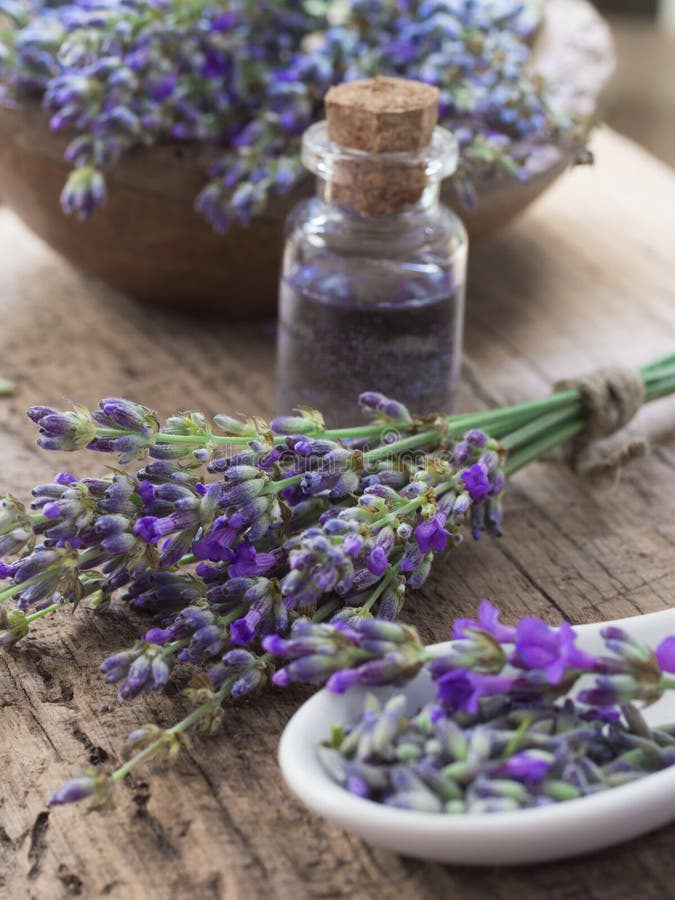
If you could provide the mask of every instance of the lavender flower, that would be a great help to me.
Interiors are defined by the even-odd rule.
[[[286,666],[275,673],[272,680],[277,686],[286,686],[293,682],[328,683],[329,689],[342,693],[354,684],[371,685],[391,683],[411,677],[422,666],[421,647],[416,631],[411,627],[370,619],[355,618],[347,625],[339,622],[334,625],[314,624],[306,620],[295,620],[288,641],[273,635],[264,639],[263,646],[268,652],[292,660]]]
[[[52,129],[75,132],[65,155],[74,167],[60,198],[64,211],[85,219],[106,201],[105,173],[136,145],[149,146],[164,141],[197,141],[217,146],[221,154],[205,174],[206,182],[194,204],[218,232],[262,213],[271,195],[287,193],[301,176],[299,149],[301,132],[321,116],[321,100],[332,83],[381,73],[413,78],[437,85],[441,93],[441,123],[456,131],[462,151],[455,187],[468,206],[476,202],[471,179],[476,172],[500,170],[517,179],[526,181],[552,143],[579,147],[587,124],[573,121],[557,109],[555,86],[529,74],[531,36],[537,20],[519,0],[463,0],[449,5],[421,0],[399,3],[352,0],[339,6],[295,1],[283,3],[240,3],[227,10],[206,0],[171,3],[157,17],[152,0],[102,0],[92,3],[5,3],[2,8],[18,25],[3,38],[4,52],[0,53],[0,99],[8,103],[26,93],[42,95]],[[380,409],[374,392],[365,401],[385,417],[400,422],[396,406]]]

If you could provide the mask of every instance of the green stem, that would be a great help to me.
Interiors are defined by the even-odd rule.
[[[32,525],[38,525],[43,524],[49,521],[48,517],[40,514],[29,514],[27,517],[31,524]]]
[[[653,384],[648,384],[646,391],[646,403],[669,395],[675,391],[675,373],[658,380]]]
[[[675,367],[675,353],[671,353],[639,369],[641,374],[648,374],[655,370],[668,367]]]
[[[166,731],[156,740],[130,759],[110,775],[111,782],[119,781],[127,775],[139,764],[155,755],[168,741],[170,737],[185,731],[201,719],[210,714],[221,704],[227,691],[223,689],[212,698],[204,703],[178,723]]]
[[[505,467],[505,475],[511,475],[522,468],[527,464],[576,436],[583,430],[584,425],[583,421],[574,421],[550,434],[545,434],[537,440],[510,455],[507,459]]]
[[[330,429],[323,432],[317,432],[309,437],[317,437],[322,436],[329,440],[337,440],[341,439],[346,440],[373,437],[380,437],[383,432],[397,426],[385,423],[380,423],[373,425],[367,425],[341,429]],[[401,428],[404,429],[409,426],[402,425]]]
[[[55,603],[49,606],[26,617],[25,622],[29,624],[44,616],[48,615],[54,612],[62,607],[64,605],[61,603]]]
[[[249,609],[249,604],[245,603],[241,603],[226,616],[218,617],[217,622],[221,627],[227,627],[235,621],[243,616]]]
[[[382,579],[366,602],[360,608],[363,613],[369,613],[373,606],[389,585],[395,581],[398,575],[401,563],[399,560]]]
[[[312,617],[312,622],[322,622],[338,609],[342,607],[342,601],[336,598],[334,598],[318,608]],[[271,656],[271,653],[266,655]]]
[[[549,413],[538,418],[504,437],[501,443],[507,451],[515,450],[528,444],[534,439],[554,430],[559,426],[569,421],[573,414],[567,409],[563,408]]]
[[[189,644],[191,639],[189,638],[183,638],[171,642],[163,647],[160,655],[164,657],[170,657],[176,654],[181,649]]]
[[[208,434],[198,434],[190,435],[159,432],[156,436],[155,444],[170,443],[202,446],[211,443],[221,445],[246,445],[256,437],[252,434],[241,436],[218,435]],[[123,437],[136,434],[136,432],[126,429],[120,429],[97,427],[95,432],[97,437],[112,438]]]
[[[369,451],[363,454],[364,461],[369,462],[395,455],[407,450],[415,449],[430,443],[438,442],[441,438],[441,432],[437,429],[433,429],[403,438],[390,444],[386,444]]]
[[[579,399],[579,392],[575,388],[555,393],[543,398],[493,410],[487,410],[482,412],[449,417],[448,422],[451,428],[466,430],[474,427],[479,428],[487,427],[492,424],[498,424],[503,420],[508,420],[512,418],[520,418],[525,421],[538,414],[548,412],[566,405],[577,403]]]
[[[295,475],[278,481],[273,481],[266,485],[262,491],[262,495],[267,495],[279,493],[286,488],[300,483],[302,479],[303,475]]]
[[[394,524],[400,516],[404,516],[427,503],[429,499],[425,496],[421,496],[413,499],[392,510],[384,516],[378,519],[369,526],[369,530],[373,533],[377,529],[389,524]]]
[[[0,592],[0,604],[12,598],[22,591],[34,584],[38,583],[43,578],[43,574],[39,574],[18,584],[16,584]]]

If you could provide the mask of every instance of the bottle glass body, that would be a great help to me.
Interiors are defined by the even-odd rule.
[[[422,415],[453,411],[461,362],[467,241],[462,222],[439,202],[440,179],[429,178],[417,202],[396,213],[371,216],[332,201],[331,178],[319,170],[318,196],[299,205],[289,217],[280,291],[278,356],[278,410],[285,413],[302,404],[322,411],[330,428],[358,423],[358,395],[365,391],[378,391],[405,403],[412,412]]]

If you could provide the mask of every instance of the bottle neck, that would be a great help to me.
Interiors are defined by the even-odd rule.
[[[393,211],[386,209],[380,212],[366,212],[351,205],[349,201],[349,197],[345,197],[340,184],[318,176],[316,183],[316,197],[325,203],[334,204],[340,207],[345,212],[357,218],[371,222],[390,221],[395,217],[402,217],[411,218],[424,213],[432,213],[439,208],[441,181],[427,182],[422,188],[416,200]]]
[[[414,152],[400,153],[369,153],[346,148],[330,140],[326,123],[322,122],[308,128],[303,138],[302,156],[305,167],[317,175],[317,194],[324,202],[334,204],[363,218],[373,220],[417,212],[429,211],[438,206],[441,181],[455,171],[458,153],[457,142],[451,133],[438,126],[434,131],[430,145]]]

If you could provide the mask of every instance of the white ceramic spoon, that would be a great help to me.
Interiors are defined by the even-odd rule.
[[[282,772],[290,789],[313,811],[375,845],[406,855],[442,862],[488,866],[527,864],[583,854],[641,835],[675,818],[675,766],[632,783],[547,807],[499,813],[451,815],[400,810],[356,797],[332,781],[320,765],[315,748],[328,736],[331,725],[352,723],[361,715],[366,690],[354,688],[343,696],[321,691],[302,706],[288,724],[280,741],[279,758]],[[605,649],[599,630],[610,623],[625,628],[632,635],[655,647],[666,635],[675,634],[675,609],[611,622],[596,623],[577,627],[580,647],[594,654]],[[414,713],[434,696],[433,684],[425,672],[402,688],[408,699],[407,713]],[[645,711],[644,716],[650,725],[675,723],[675,690]],[[396,689],[384,688],[369,690],[385,701]],[[441,653],[449,644],[435,645]]]

